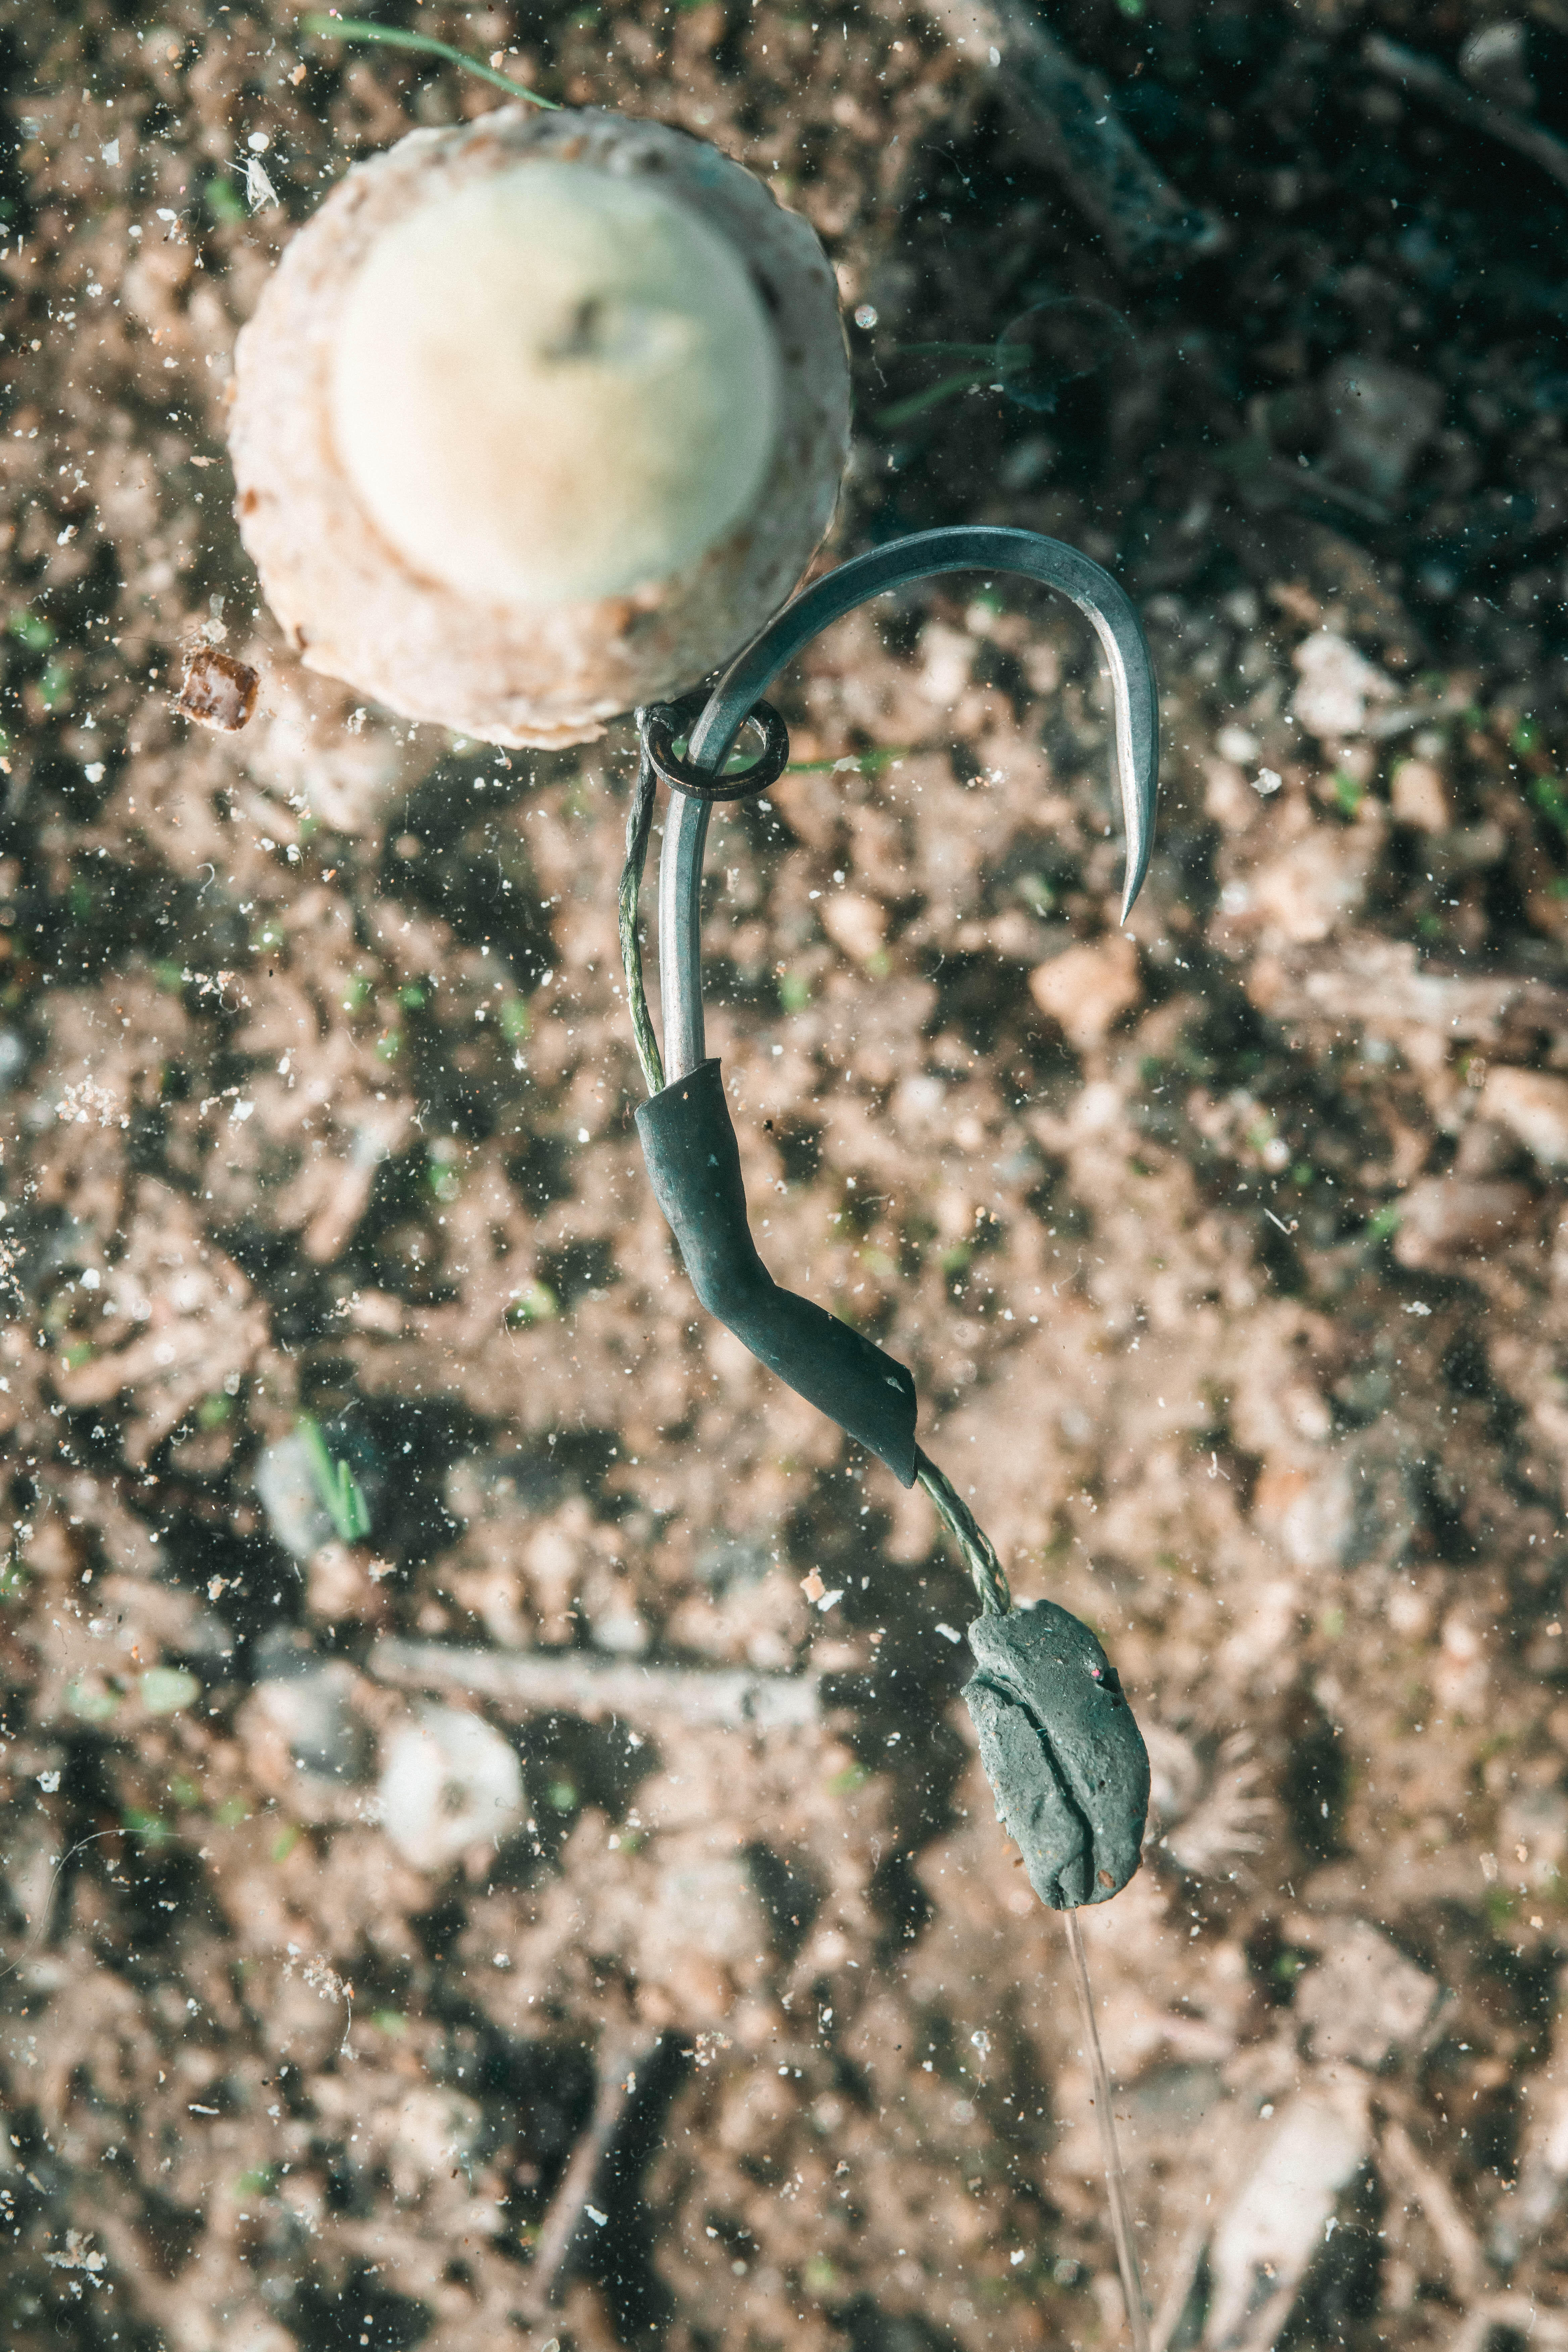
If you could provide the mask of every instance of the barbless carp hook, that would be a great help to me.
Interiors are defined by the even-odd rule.
[[[921,531],[868,552],[822,578],[779,612],[708,692],[637,712],[643,754],[627,828],[627,859],[620,891],[621,940],[637,1050],[651,1095],[636,1114],[648,1175],[701,1304],[770,1369],[879,1458],[906,1487],[920,1479],[956,1543],[979,1592],[983,1613],[968,1629],[976,1671],[964,1691],[1002,1822],[1021,1850],[1033,1887],[1049,1906],[1063,1910],[1109,1899],[1137,1870],[1151,1784],[1146,1749],[1114,1671],[1094,1633],[1054,1602],[1014,1605],[996,1552],[955,1488],[917,1444],[915,1382],[908,1370],[861,1333],[773,1280],[750,1232],[738,1144],[717,1059],[707,1056],[701,997],[700,879],[711,803],[765,792],[788,764],[784,721],[762,698],[768,686],[821,630],[879,593],[941,574],[968,570],[1021,574],[1063,592],[1093,625],[1110,673],[1117,772],[1127,836],[1123,920],[1143,884],[1152,850],[1157,792],[1158,690],[1148,646],[1133,604],[1104,569],[1060,541],[1017,529],[975,526]],[[672,802],[660,859],[659,949],[665,1054],[662,1060],[644,995],[636,920],[657,780],[669,786]],[[762,740],[756,758],[736,773],[726,763],[748,722]]]

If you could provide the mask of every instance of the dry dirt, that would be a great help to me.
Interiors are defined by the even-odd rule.
[[[537,759],[416,730],[296,667],[259,604],[233,526],[222,425],[234,339],[290,231],[355,156],[504,100],[444,65],[307,38],[286,10],[20,4],[3,33],[5,799],[0,822],[1,1421],[10,1548],[0,1572],[0,2313],[14,2352],[957,2352],[1125,2341],[1063,1931],[1011,1866],[958,1697],[970,1596],[928,1513],[697,1314],[642,1172],[613,912],[633,737]],[[912,1366],[927,1447],[972,1496],[1022,1593],[1058,1597],[1102,1633],[1151,1740],[1158,1801],[1144,1869],[1086,1928],[1162,2346],[1568,2345],[1568,2045],[1560,2020],[1568,1846],[1568,974],[1563,189],[1495,121],[1567,131],[1562,0],[1521,8],[1521,47],[1489,5],[1072,0],[1051,18],[1159,166],[1226,235],[1184,271],[1130,272],[1048,163],[985,39],[890,1],[823,17],[711,0],[689,9],[388,9],[567,100],[643,110],[717,140],[813,218],[839,268],[858,379],[856,461],[828,561],[905,528],[976,519],[1055,530],[1119,570],[1144,609],[1164,694],[1164,792],[1152,879],[1123,935],[1104,696],[1083,630],[1005,583],[948,583],[836,629],[781,690],[797,765],[763,804],[724,818],[710,854],[710,1036],[733,1077],[752,1212],[769,1263]],[[249,725],[216,737],[173,708],[185,656],[205,641],[261,673]],[[1436,108],[1366,62],[1369,33],[1413,44],[1492,115]],[[1026,376],[918,396],[1026,315]],[[322,1507],[300,1423],[351,1472],[369,1528]]]

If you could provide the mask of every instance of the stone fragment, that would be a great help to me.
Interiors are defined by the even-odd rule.
[[[1321,740],[1343,739],[1359,734],[1366,724],[1368,703],[1393,700],[1396,689],[1386,675],[1365,659],[1343,636],[1326,628],[1305,639],[1292,656],[1300,679],[1293,699],[1294,715],[1301,725]]]
[[[1310,944],[1321,940],[1356,914],[1363,905],[1383,839],[1375,826],[1323,824],[1317,826],[1254,876],[1249,892],[1250,910],[1270,924],[1293,944]]]
[[[253,1654],[257,1684],[236,1718],[248,1769],[255,1780],[293,1817],[318,1823],[351,1820],[361,1814],[374,1751],[369,1728],[353,1704],[360,1678],[343,1659],[315,1656],[296,1633],[279,1627],[264,1635]]]
[[[1500,1843],[1509,1860],[1509,1873],[1512,1875],[1514,1865],[1538,1892],[1549,1892],[1558,1884],[1568,1860],[1568,1796],[1554,1786],[1519,1789],[1503,1806],[1499,1823]]]
[[[1462,1259],[1483,1256],[1500,1246],[1518,1227],[1531,1203],[1527,1187],[1506,1181],[1471,1181],[1451,1176],[1424,1180],[1411,1187],[1400,1203],[1400,1225],[1392,1246],[1397,1263],[1412,1270],[1443,1269]]]
[[[1335,471],[1377,499],[1391,499],[1402,489],[1441,421],[1444,401],[1442,389],[1428,378],[1379,361],[1347,357],[1330,366],[1321,386],[1330,418],[1329,446]]]
[[[441,1872],[470,1848],[494,1845],[519,1825],[523,1814],[523,1781],[518,1757],[505,1738],[476,1714],[432,1703],[422,1708],[417,1718],[395,1732],[388,1743],[377,1796],[386,1838],[415,1868]]]
[[[292,1770],[310,1780],[351,1783],[360,1779],[368,1760],[368,1732],[350,1704],[356,1677],[342,1661],[316,1661],[303,1656],[294,1663],[277,1658],[257,1690],[257,1707],[286,1744]]]
[[[1519,1138],[1493,1118],[1478,1115],[1470,1119],[1459,1139],[1453,1164],[1453,1172],[1463,1179],[1493,1179],[1509,1177],[1518,1157]]]
[[[837,893],[824,899],[819,909],[823,927],[835,944],[856,962],[867,963],[882,950],[887,926],[887,910],[874,899],[858,893]]]
[[[1394,2051],[1419,2043],[1443,1996],[1437,1980],[1407,1958],[1386,1935],[1361,1918],[1349,1918],[1339,1926],[1322,1957],[1300,1982],[1295,2006],[1312,2058],[1327,2066],[1347,2062],[1369,2069],[1379,2068]]]
[[[291,1435],[263,1450],[256,1460],[252,1482],[273,1537],[297,1559],[305,1560],[333,1536],[332,1524],[317,1486],[307,1449],[300,1436]]]
[[[1527,26],[1521,18],[1507,18],[1482,26],[1467,37],[1457,58],[1460,75],[1479,94],[1494,102],[1527,113],[1537,104],[1537,91],[1529,64]]]
[[[922,695],[937,710],[951,711],[969,684],[975,651],[974,639],[940,621],[931,621],[921,632],[920,642],[920,686]]]
[[[1284,1463],[1267,1465],[1259,1477],[1253,1499],[1254,1517],[1260,1530],[1294,1566],[1316,1572],[1343,1566],[1352,1549],[1356,1519],[1356,1482],[1348,1462],[1331,1458],[1310,1471]]]
[[[1506,1066],[1494,1066],[1489,1072],[1483,1090],[1481,1106],[1484,1115],[1508,1129],[1545,1169],[1568,1169],[1568,1078]]]
[[[1039,1010],[1058,1024],[1071,1045],[1081,1053],[1100,1045],[1114,1024],[1142,1002],[1142,985],[1137,950],[1131,938],[1115,932],[1095,941],[1075,945],[1031,971],[1030,992]]]
[[[1240,832],[1252,823],[1258,810],[1248,794],[1247,779],[1241,768],[1225,758],[1209,758],[1204,761],[1205,814],[1229,832]]]
[[[1313,2257],[1324,2244],[1341,2197],[1370,2153],[1370,2134],[1364,2089],[1353,2081],[1295,2095],[1273,2119],[1239,2194],[1216,2227],[1210,2249],[1212,2299],[1203,2342],[1233,2352],[1268,2352],[1278,2339]]]
[[[246,727],[255,709],[259,684],[258,673],[251,667],[207,644],[190,650],[185,658],[175,706],[183,717],[213,731],[237,732]]]
[[[685,1954],[694,1951],[725,1966],[739,1966],[757,1952],[770,1930],[749,1872],[742,1859],[694,1851],[683,1853],[677,1841],[668,1841],[662,1849],[657,1887],[652,1902],[642,1911],[637,1947],[640,1971],[660,1979],[670,1973]]]
[[[386,1599],[383,1581],[390,1572],[390,1564],[371,1555],[366,1549],[334,1538],[320,1546],[310,1561],[307,1580],[309,1608],[311,1615],[321,1621],[379,1622],[385,1613]]]
[[[1399,761],[1393,772],[1390,794],[1393,814],[1397,822],[1426,833],[1439,834],[1448,831],[1453,818],[1446,780],[1435,762],[1415,757]]]

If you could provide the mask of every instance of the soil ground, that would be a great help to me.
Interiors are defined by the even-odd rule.
[[[3,31],[5,766],[0,866],[5,1563],[0,1570],[0,2313],[15,2352],[480,2352],[503,2342],[575,2352],[961,2352],[1125,2340],[1063,1931],[1011,1866],[959,1697],[972,1599],[928,1512],[698,1316],[642,1171],[613,911],[634,740],[507,758],[406,724],[298,667],[264,608],[234,528],[222,422],[235,338],[290,233],[356,156],[506,100],[446,65],[306,37],[288,9],[19,5]],[[812,218],[839,269],[858,387],[855,462],[826,561],[909,528],[984,519],[1052,531],[1117,569],[1142,603],[1162,678],[1164,775],[1154,871],[1124,933],[1105,701],[1091,642],[1065,608],[994,582],[945,583],[835,629],[781,689],[796,768],[717,828],[710,860],[710,1036],[732,1078],[752,1213],[773,1268],[871,1333],[916,1372],[926,1446],[969,1493],[1022,1595],[1058,1598],[1100,1629],[1151,1740],[1157,1808],[1141,1874],[1085,1926],[1160,2344],[1463,2347],[1568,2343],[1568,2047],[1560,2021],[1568,1847],[1568,961],[1564,198],[1568,13],[1445,0],[1068,0],[1050,19],[1154,167],[1220,234],[1142,268],[1113,204],[1061,175],[1005,54],[959,16],[647,6],[385,9],[565,100],[652,114],[718,142]],[[190,726],[170,689],[203,635],[261,673],[257,715],[232,738]],[[351,1469],[369,1528],[322,1507],[300,1422]],[[981,373],[921,344],[990,345],[1008,329],[1031,356]],[[1446,97],[1385,68],[1375,38],[1417,48]]]

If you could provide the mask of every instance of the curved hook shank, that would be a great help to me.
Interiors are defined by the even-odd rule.
[[[715,688],[691,735],[689,756],[695,766],[721,768],[748,712],[782,670],[820,631],[875,595],[930,576],[961,571],[1006,572],[1035,579],[1068,595],[1096,630],[1110,671],[1113,696],[1117,771],[1124,818],[1127,860],[1122,918],[1129,912],[1145,878],[1152,841],[1158,769],[1158,698],[1152,663],[1136,609],[1119,583],[1102,568],[1068,545],[1036,533],[1005,527],[966,526],[916,533],[853,559],[817,582],[781,611],[732,664]],[[695,1071],[706,1055],[700,988],[700,881],[709,816],[709,804],[680,795],[670,814],[660,866],[659,960],[668,1075],[672,1079]]]

